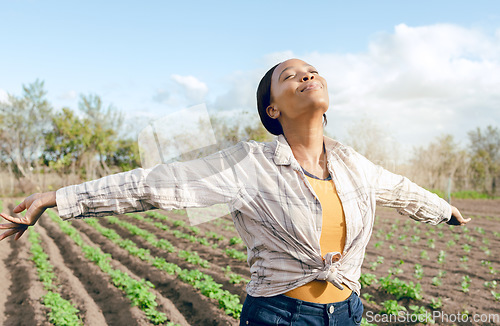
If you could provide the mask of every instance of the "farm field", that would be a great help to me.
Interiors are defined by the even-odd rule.
[[[38,224],[17,242],[10,239],[0,242],[0,313],[0,325],[153,325],[237,325],[239,313],[245,297],[245,285],[250,276],[246,260],[246,251],[229,218],[225,217],[190,228],[185,211],[156,211],[95,219],[76,220],[62,223],[54,211],[48,211]],[[470,317],[468,322],[435,320],[437,325],[487,325],[492,323],[471,320],[475,314],[493,314],[500,318],[500,211],[500,200],[457,200],[452,203],[461,210],[462,214],[474,218],[466,227],[434,226],[416,222],[389,209],[379,208],[372,237],[367,249],[363,268],[361,298],[365,306],[365,324],[369,319],[369,314],[406,312],[415,315],[437,311],[450,315],[466,314]],[[10,213],[16,200],[3,198],[1,211]]]

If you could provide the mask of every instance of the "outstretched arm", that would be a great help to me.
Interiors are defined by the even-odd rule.
[[[10,236],[15,235],[15,240],[19,239],[27,229],[30,226],[35,224],[47,208],[54,207],[56,206],[56,191],[41,193],[37,193],[30,196],[13,209],[13,213],[19,213],[26,210],[26,214],[21,217],[12,217],[4,213],[0,213],[0,216],[11,223],[0,224],[0,229],[8,230],[0,235],[0,241]]]
[[[447,224],[452,225],[464,225],[470,221],[472,219],[470,218],[464,218],[456,207],[452,206],[451,205],[452,213],[450,220],[447,223]]]

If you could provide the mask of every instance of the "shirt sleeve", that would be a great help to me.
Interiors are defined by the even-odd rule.
[[[149,169],[140,168],[129,171],[108,176],[95,180],[62,188],[56,191],[56,199],[59,215],[64,219],[90,217],[94,217],[160,208],[167,210],[191,207],[204,207],[222,203],[229,203],[234,200],[245,181],[242,177],[246,175],[248,168],[250,147],[249,143],[241,142],[234,146],[202,158],[186,162],[178,162],[167,164],[161,164]]]
[[[440,223],[449,221],[451,217],[451,206],[446,201],[435,194],[430,192],[414,183],[405,177],[391,172],[373,163],[358,153],[355,154],[363,166],[369,183],[374,189],[377,204],[382,206],[394,208],[402,215],[406,215],[418,221],[435,225]]]

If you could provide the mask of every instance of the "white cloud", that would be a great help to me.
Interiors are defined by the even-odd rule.
[[[384,125],[389,121],[388,130],[404,143],[423,144],[443,133],[451,133],[460,139],[465,139],[467,131],[479,126],[490,124],[498,125],[500,117],[498,89],[500,89],[500,35],[491,37],[479,31],[458,26],[444,24],[419,27],[409,27],[403,24],[395,27],[394,33],[380,35],[370,43],[368,52],[359,54],[311,54],[304,59],[319,67],[320,71],[328,80],[331,96],[330,120],[350,123],[365,116],[374,119]],[[339,124],[334,122],[335,128],[344,128]]]
[[[1,89],[0,90],[0,103],[8,103],[8,94],[5,90]]]
[[[458,140],[465,141],[469,130],[490,124],[498,126],[500,121],[500,28],[492,36],[478,30],[447,24],[412,27],[403,24],[395,26],[393,33],[378,34],[370,43],[365,53],[309,53],[301,58],[317,67],[321,74],[327,79],[330,96],[329,123],[327,129],[329,133],[341,139],[345,139],[349,127],[363,118],[371,120],[383,127],[390,137],[409,147],[413,145],[424,145],[443,133],[451,133]],[[231,86],[226,93],[218,96],[215,101],[215,108],[229,108],[242,107],[256,111],[255,93],[258,82],[265,72],[276,63],[295,56],[292,51],[269,54],[261,60],[265,65],[264,69],[235,73],[230,78]]]
[[[489,125],[498,126],[500,121],[500,29],[490,34],[477,30],[449,24],[442,24],[414,27],[402,24],[395,26],[393,32],[380,34],[372,39],[364,53],[310,53],[300,57],[316,67],[327,80],[330,96],[327,132],[341,140],[347,139],[347,130],[358,121],[367,118],[383,128],[389,138],[397,140],[403,149],[411,149],[415,145],[425,145],[440,135],[449,133],[465,145],[468,130]],[[259,60],[262,68],[235,72],[226,78],[227,91],[212,95],[215,101],[210,105],[219,110],[244,110],[257,114],[255,94],[258,83],[267,70],[277,63],[296,56],[292,51],[283,51],[265,56]],[[190,89],[198,89],[205,95],[208,88],[194,77],[188,78],[173,78],[178,84]]]
[[[193,76],[184,76],[173,74],[171,78],[183,91],[185,96],[188,101],[193,103],[205,101],[204,100],[208,92],[208,88],[206,84],[202,82]]]

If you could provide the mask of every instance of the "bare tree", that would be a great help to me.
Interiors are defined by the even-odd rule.
[[[23,94],[19,97],[9,94],[7,102],[0,103],[0,124],[1,128],[0,137],[0,155],[18,181],[22,179],[29,181],[33,174],[33,170],[37,168],[39,163],[39,158],[44,146],[44,133],[50,126],[52,108],[47,99],[43,81],[38,80],[28,85],[23,85]],[[21,185],[23,191],[28,191],[32,189],[23,189],[29,187],[22,181]]]
[[[348,130],[348,134],[347,143],[360,153],[373,162],[382,166],[390,170],[395,170],[396,166],[396,160],[398,152],[397,146],[388,133],[387,133],[377,124],[371,120],[366,119],[362,119],[352,125]]]
[[[447,188],[449,180],[453,180],[457,184],[463,185],[463,179],[467,169],[467,155],[465,151],[461,149],[454,140],[452,135],[442,135],[425,147],[419,147],[415,149],[413,157],[411,160],[411,167],[415,180],[419,183],[431,189],[438,189],[443,191]]]
[[[471,165],[473,176],[473,182],[477,188],[482,188],[482,190],[493,196],[496,194],[496,187],[497,181],[500,176],[500,130],[496,127],[490,125],[483,130],[478,128],[468,133],[470,144],[469,150],[471,157]]]

